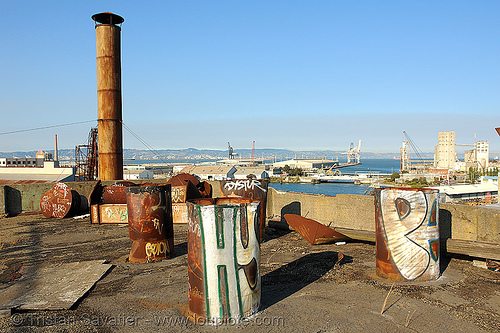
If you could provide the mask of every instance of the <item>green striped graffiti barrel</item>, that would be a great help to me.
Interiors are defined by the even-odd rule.
[[[215,324],[248,317],[257,312],[260,305],[260,248],[258,239],[260,222],[259,201],[255,201],[245,198],[218,198],[216,199],[198,199],[187,202],[188,212],[188,251],[189,315],[190,319],[196,322],[206,322]]]
[[[395,281],[421,281],[436,280],[440,275],[439,254],[439,225],[438,221],[439,211],[438,199],[439,191],[431,189],[394,188],[384,188],[375,190],[376,255],[376,267],[378,276]]]

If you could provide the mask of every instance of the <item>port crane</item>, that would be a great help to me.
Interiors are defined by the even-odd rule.
[[[253,141],[252,147],[251,162],[251,166],[254,167],[255,165],[255,141]]]
[[[354,144],[355,143],[351,142],[349,150],[346,152],[340,154],[348,155],[347,156],[347,164],[354,164],[352,163],[360,164],[360,155],[361,143],[361,139],[359,139],[358,146],[354,148]]]
[[[235,153],[233,148],[230,144],[230,142],[228,142],[228,149],[229,155],[229,159],[236,159],[238,155],[238,153]]]
[[[423,166],[425,163],[423,156],[424,153],[421,151],[409,135],[404,131],[403,130],[403,134],[404,134],[406,138],[408,143],[411,147],[415,153],[418,159]],[[411,160],[408,156],[407,161],[408,165],[408,169],[411,169]]]
[[[353,142],[351,142],[349,150],[346,152],[340,153],[343,155],[347,155],[347,163],[339,163],[333,164],[327,171],[326,169],[326,174],[333,174],[337,175],[340,174],[340,170],[335,170],[333,169],[338,169],[344,167],[356,165],[361,164],[360,160],[361,140],[362,139],[359,139],[358,144],[359,145],[355,147]]]

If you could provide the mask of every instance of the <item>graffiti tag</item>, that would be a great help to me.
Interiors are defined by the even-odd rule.
[[[256,180],[235,180],[237,181],[228,182],[223,186],[230,191],[235,190],[246,190],[251,189],[249,190],[254,190],[255,187],[265,192],[267,190],[260,186],[262,185],[260,181]]]
[[[167,247],[167,246],[166,242],[149,243],[149,242],[145,245],[145,250],[147,257],[157,256],[162,255],[166,255]]]

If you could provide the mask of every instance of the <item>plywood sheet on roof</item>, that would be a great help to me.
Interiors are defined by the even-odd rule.
[[[0,292],[0,309],[39,310],[58,310],[69,309],[89,291],[102,276],[111,269],[112,264],[104,264],[102,260],[93,260],[95,261],[75,262],[62,264],[42,265],[41,267],[33,266],[27,267],[22,273],[22,278],[9,287]]]

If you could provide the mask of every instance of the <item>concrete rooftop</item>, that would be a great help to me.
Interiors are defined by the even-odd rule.
[[[185,225],[175,225],[175,257],[161,262],[148,264],[131,264],[126,261],[130,247],[127,225],[91,225],[88,219],[48,219],[39,214],[0,219],[0,291],[6,290],[21,278],[25,267],[36,270],[68,263],[92,260],[105,260],[115,266],[86,295],[69,310],[17,312],[3,311],[0,317],[0,332],[212,332],[216,331],[297,332],[498,332],[500,320],[500,273],[474,266],[470,258],[442,258],[442,277],[437,281],[417,284],[409,283],[396,283],[388,297],[392,284],[375,276],[375,247],[373,243],[348,242],[344,245],[331,244],[312,246],[294,232],[268,228],[266,238],[261,247],[262,300],[260,313],[243,323],[212,327],[205,325],[194,325],[184,319],[188,301],[187,258],[187,231]],[[344,259],[336,265],[339,252],[343,253]]]

